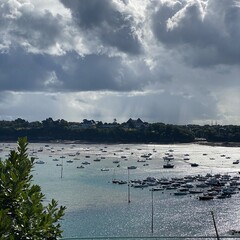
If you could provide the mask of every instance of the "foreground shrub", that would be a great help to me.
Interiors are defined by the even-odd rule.
[[[26,138],[19,138],[17,150],[10,151],[9,157],[5,160],[0,162],[0,239],[26,240],[28,239],[33,240],[48,239],[54,240],[61,236],[61,227],[59,222],[64,214],[65,207],[61,206],[58,208],[58,203],[54,200],[46,206],[43,205],[44,195],[41,191],[40,186],[32,184],[32,179],[33,177],[31,173],[34,165],[34,158],[29,159],[27,152],[27,147],[28,143]]]

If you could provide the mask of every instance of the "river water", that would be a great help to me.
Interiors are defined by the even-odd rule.
[[[193,144],[163,145],[131,144],[57,144],[29,143],[29,154],[37,157],[36,161],[43,160],[45,164],[36,164],[33,171],[34,182],[40,185],[46,197],[46,204],[53,198],[57,200],[59,204],[67,207],[66,213],[62,222],[63,237],[104,236],[151,236],[151,228],[153,222],[153,234],[160,236],[206,236],[215,234],[211,212],[213,210],[220,235],[225,235],[229,229],[239,229],[240,211],[239,192],[228,199],[216,199],[209,201],[199,201],[195,195],[176,196],[172,193],[176,190],[168,190],[153,192],[153,203],[150,188],[138,189],[128,188],[127,184],[119,185],[111,182],[114,177],[123,180],[143,179],[149,176],[159,178],[182,177],[189,175],[224,174],[239,175],[240,168],[238,164],[233,164],[234,161],[240,158],[240,148],[215,147]],[[174,169],[163,169],[164,162],[163,158],[167,152],[174,155]],[[0,155],[2,159],[6,158],[8,152],[17,145],[12,143],[0,143],[1,150]],[[152,159],[145,162],[137,161],[143,159],[141,155],[151,153]],[[82,168],[78,168],[85,160],[90,163]],[[138,168],[128,171],[127,167],[133,165]],[[189,154],[190,160],[184,160],[184,154]],[[190,167],[193,162],[200,165],[197,167]],[[120,160],[118,167],[114,160]],[[63,163],[63,168],[55,165]],[[94,161],[97,157],[101,161]],[[109,171],[100,171],[104,168]],[[70,160],[74,162],[66,162]],[[144,166],[147,162],[148,166]]]

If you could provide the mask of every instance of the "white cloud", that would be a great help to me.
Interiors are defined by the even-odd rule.
[[[183,58],[189,64],[200,67],[207,67],[220,64],[240,64],[240,43],[236,40],[240,33],[239,29],[240,9],[235,0],[213,0],[209,1],[191,0],[193,1],[182,0],[181,3],[175,2],[169,5],[169,1],[160,1],[161,3],[158,9],[153,16],[153,28],[155,35],[161,43],[177,52],[181,52]]]

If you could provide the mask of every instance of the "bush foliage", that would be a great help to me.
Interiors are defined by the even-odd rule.
[[[62,232],[61,227],[59,222],[64,214],[65,207],[61,206],[58,208],[58,203],[54,200],[46,206],[44,206],[44,195],[41,191],[40,186],[32,184],[33,177],[31,173],[34,165],[34,158],[29,159],[27,152],[28,143],[26,138],[19,138],[17,150],[10,151],[9,157],[5,160],[0,162],[0,239],[19,240],[23,240],[32,239],[36,240],[49,239],[56,239],[61,236]]]

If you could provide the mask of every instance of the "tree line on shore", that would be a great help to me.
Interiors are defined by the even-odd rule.
[[[240,126],[234,125],[191,125],[179,125],[159,123],[150,123],[144,122],[140,119],[134,120],[130,118],[127,122],[121,123],[117,123],[116,119],[111,123],[103,123],[100,121],[88,120],[84,119],[83,122],[69,122],[63,119],[53,120],[52,118],[48,118],[40,122],[40,121],[29,122],[23,119],[19,118],[12,121],[0,120],[0,141],[16,141],[20,137],[27,136],[29,141],[52,141],[57,140],[84,141],[89,142],[132,143],[186,143],[193,142],[197,140],[205,140],[209,142],[240,142]]]

